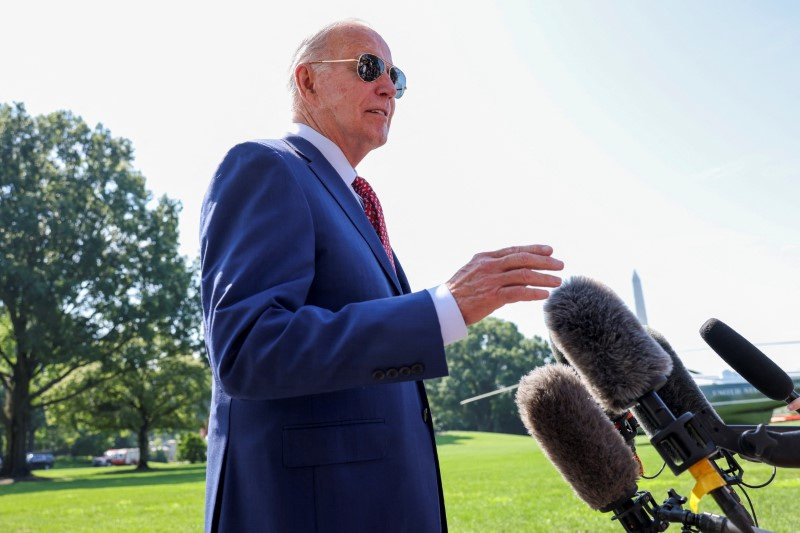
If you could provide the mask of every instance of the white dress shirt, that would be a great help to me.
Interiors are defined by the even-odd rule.
[[[359,202],[363,206],[362,198],[353,190],[352,183],[357,175],[356,170],[352,167],[339,147],[333,142],[306,124],[298,123],[293,123],[288,133],[300,136],[316,147],[337,172]],[[444,344],[447,345],[467,337],[467,329],[458,305],[445,283],[436,287],[427,289],[432,298],[438,318]]]

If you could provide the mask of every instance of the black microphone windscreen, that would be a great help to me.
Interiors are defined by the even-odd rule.
[[[717,421],[720,425],[724,424],[706,398],[672,347],[660,333],[648,327],[644,327],[647,332],[672,359],[672,371],[669,375],[666,382],[657,392],[664,403],[673,413],[677,417],[687,412],[698,413],[703,412]],[[632,411],[647,434],[652,437],[658,428],[653,427],[648,417],[643,415],[639,407],[633,407]]]
[[[553,292],[544,304],[545,322],[550,331],[552,340],[562,352],[571,365],[575,367],[594,396],[608,412],[622,413],[643,395],[658,388],[672,369],[672,360],[645,330],[636,317],[613,291],[601,283],[585,277],[573,277]]]
[[[556,364],[537,368],[521,379],[516,397],[521,419],[531,435],[535,438],[546,455],[573,489],[577,496],[594,509],[610,510],[609,507],[634,495],[637,489],[636,483],[639,473],[639,466],[623,439],[583,385],[574,370],[564,365]]]
[[[711,318],[701,326],[700,335],[705,341],[724,361],[764,395],[776,401],[786,401],[792,394],[794,390],[794,385],[789,375],[751,343],[734,330],[718,319]]]

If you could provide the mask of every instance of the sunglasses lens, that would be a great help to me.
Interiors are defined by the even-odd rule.
[[[371,54],[362,54],[359,59],[358,66],[358,74],[361,79],[366,82],[372,82],[378,79],[384,71],[385,67],[383,60],[376,56]]]
[[[386,66],[385,62],[379,57],[372,54],[365,53],[360,56],[357,68],[359,77],[366,82],[374,82],[384,73]],[[399,68],[392,66],[389,71],[389,76],[395,87],[397,92],[394,98],[400,98],[406,88],[406,80],[405,75]]]
[[[391,67],[389,74],[392,81],[397,92],[396,93],[395,98],[401,98],[406,88],[406,79],[405,75],[399,68],[395,67]]]

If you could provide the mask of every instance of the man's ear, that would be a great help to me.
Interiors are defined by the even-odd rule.
[[[311,101],[315,101],[317,97],[317,85],[316,87],[317,78],[316,73],[310,65],[305,64],[301,64],[296,67],[295,74],[295,82],[297,86],[300,97],[304,100]]]

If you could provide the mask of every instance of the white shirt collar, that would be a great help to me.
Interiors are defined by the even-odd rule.
[[[361,200],[352,188],[352,182],[356,178],[357,174],[356,170],[352,167],[342,151],[335,143],[306,124],[300,123],[293,123],[289,129],[289,133],[300,136],[309,142],[318,149],[336,171],[351,190],[357,199]]]

